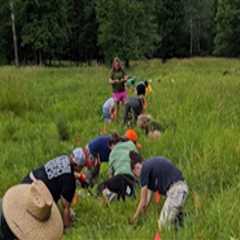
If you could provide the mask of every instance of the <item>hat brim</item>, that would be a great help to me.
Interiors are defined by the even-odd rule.
[[[63,223],[62,218],[58,209],[54,201],[51,211],[51,214],[48,220],[44,222],[42,222],[33,217],[27,210],[26,203],[27,197],[27,193],[31,185],[29,184],[20,184],[9,189],[4,196],[3,201],[3,210],[4,216],[9,227],[16,237],[21,240],[34,240],[32,239],[41,240],[58,240],[62,238],[63,232]]]

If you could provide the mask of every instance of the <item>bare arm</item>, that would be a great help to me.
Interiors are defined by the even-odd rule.
[[[110,78],[109,79],[109,84],[114,84],[120,82],[118,80],[114,80]]]
[[[63,220],[64,228],[68,228],[72,226],[73,220],[71,214],[70,203],[63,198],[62,197],[63,209]]]
[[[130,223],[134,223],[137,222],[138,219],[141,213],[143,213],[148,205],[150,201],[148,201],[148,190],[147,186],[145,186],[141,188],[140,199],[139,203],[134,215],[130,221]]]

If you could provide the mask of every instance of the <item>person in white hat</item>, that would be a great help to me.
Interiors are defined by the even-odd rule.
[[[51,195],[46,186],[43,182],[38,180],[33,182],[32,184],[21,184],[11,187],[5,194],[2,201],[0,199],[0,240],[12,240],[16,239],[23,240],[58,240],[62,239],[63,233],[63,222],[59,211]]]
[[[44,182],[51,194],[53,198],[56,203],[60,200],[63,207],[63,219],[64,227],[67,228],[71,226],[73,222],[73,217],[71,213],[71,203],[73,199],[75,193],[76,187],[76,173],[80,173],[81,170],[85,165],[88,160],[88,156],[87,156],[82,148],[77,148],[69,155],[63,155],[49,161],[44,165],[32,171],[23,179],[22,183],[31,183],[36,180],[40,180]]]

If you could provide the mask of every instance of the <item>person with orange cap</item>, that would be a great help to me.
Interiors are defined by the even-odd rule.
[[[137,149],[141,149],[142,148],[141,144],[137,142],[138,140],[138,136],[137,132],[133,129],[127,129],[124,135],[124,137],[128,140],[130,140],[136,145]]]
[[[131,159],[138,155],[138,151],[136,145],[138,137],[135,131],[131,129],[125,133],[125,141],[120,142],[114,146],[110,154],[109,161],[109,172],[111,178],[99,185],[98,190],[102,193],[104,198],[107,203],[109,203],[117,197],[118,199],[122,198],[124,201],[126,196],[134,196],[134,189],[136,181],[131,170],[131,166],[130,165]]]

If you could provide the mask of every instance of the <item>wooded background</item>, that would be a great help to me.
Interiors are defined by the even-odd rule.
[[[119,56],[128,65],[129,61],[144,58],[160,58],[164,61],[169,58],[176,57],[207,56],[211,55],[229,57],[238,57],[240,53],[240,0],[234,0],[0,0],[0,64],[26,64],[44,64],[49,65],[65,61],[72,63],[90,62],[95,61],[109,63],[114,56]]]

